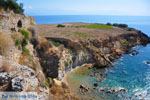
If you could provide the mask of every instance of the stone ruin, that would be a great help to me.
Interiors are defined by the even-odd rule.
[[[28,16],[21,14],[23,15],[19,14],[15,14],[12,12],[10,13],[6,13],[0,14],[0,32],[9,33],[7,34],[14,32],[18,32],[19,30],[19,29],[23,28],[27,28],[34,24],[35,24],[35,19],[32,17]]]

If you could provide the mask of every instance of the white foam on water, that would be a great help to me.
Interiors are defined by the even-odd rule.
[[[134,96],[139,100],[150,100],[150,69],[148,69],[148,70],[145,74],[146,77],[144,78],[145,86],[142,88],[137,88],[133,90]]]

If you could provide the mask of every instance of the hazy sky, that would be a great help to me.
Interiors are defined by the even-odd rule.
[[[125,15],[142,16],[150,16],[150,0],[17,0],[20,2],[24,3],[25,13],[25,14],[32,15]]]

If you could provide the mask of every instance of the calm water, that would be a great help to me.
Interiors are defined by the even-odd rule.
[[[77,85],[73,87],[75,87],[80,84],[84,84],[90,87],[92,87],[93,83],[98,82],[100,86],[102,87],[108,85],[106,86],[118,88],[121,87],[128,89],[128,91],[124,98],[119,99],[122,100],[139,100],[138,97],[136,99],[136,95],[140,95],[141,100],[150,100],[150,66],[145,63],[150,60],[150,45],[145,46],[147,47],[139,46],[135,48],[139,53],[139,54],[135,56],[131,56],[130,54],[124,54],[122,59],[117,59],[115,63],[114,62],[115,67],[112,67],[104,70],[108,72],[108,76],[105,76],[106,80],[105,82],[99,82],[94,77],[90,77],[87,75],[79,75],[73,72],[72,73],[69,77],[69,78],[74,85]],[[77,22],[99,23],[105,23],[109,22],[114,23],[123,23],[127,24],[131,27],[138,29],[150,36],[150,17],[146,17],[128,16],[83,16],[77,15],[73,16],[70,15],[66,16],[35,16],[36,22],[38,24],[56,24],[60,23]],[[94,96],[98,98],[100,98],[100,93],[98,93],[93,91],[89,94],[88,94],[91,98]],[[107,96],[102,99],[107,100],[116,100],[119,98],[113,98],[113,96],[110,96],[112,98],[107,98],[108,96]]]
[[[85,71],[87,69],[79,68],[75,69],[69,76],[68,74],[68,80],[69,84],[72,88],[72,91],[76,92],[79,95],[85,100],[89,100],[92,98],[94,98],[94,100],[150,100],[150,65],[147,65],[146,62],[149,61],[150,61],[150,45],[145,46],[147,47],[139,46],[137,46],[137,47],[133,49],[136,50],[140,53],[138,55],[134,56],[133,56],[129,54],[124,54],[123,57],[124,58],[118,59],[114,62],[115,67],[105,68],[106,69],[96,70],[104,73],[107,72],[107,76],[106,74],[104,74],[106,79],[104,82],[100,82],[97,78],[96,76],[92,77],[88,74],[95,72],[92,70],[90,70],[84,74],[80,72],[80,70],[84,70]],[[113,94],[98,92],[98,90],[92,90],[88,92],[86,96],[85,94],[78,93],[80,92],[76,89],[82,84],[83,84],[91,89],[95,86],[93,86],[94,83],[98,83],[99,84],[99,88],[107,86],[111,88],[112,87],[114,87],[116,89],[122,88],[126,88],[128,91],[129,92],[125,93],[120,97],[116,97],[115,94]],[[86,98],[87,95],[89,96],[90,97]]]

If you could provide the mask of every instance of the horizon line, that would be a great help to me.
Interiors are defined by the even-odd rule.
[[[123,16],[136,17],[150,17],[150,15],[98,15],[100,14],[96,15],[91,15],[87,14],[87,15],[86,14],[84,15],[80,14],[82,15],[78,14],[59,14],[61,15],[57,14],[53,14],[43,15],[36,15],[24,14],[26,15],[33,16]]]

